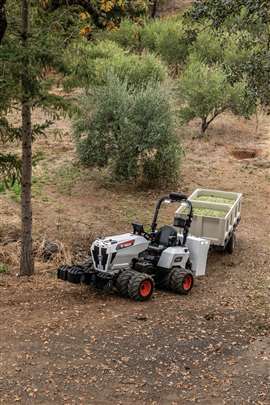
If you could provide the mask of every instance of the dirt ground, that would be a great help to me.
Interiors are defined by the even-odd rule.
[[[45,139],[40,139],[35,145],[35,156],[39,159],[34,170],[34,231],[37,250],[37,274],[31,280],[15,277],[18,270],[19,228],[19,205],[14,193],[0,194],[0,261],[8,264],[9,272],[0,276],[0,403],[43,404],[187,404],[198,403],[207,405],[232,404],[270,404],[270,322],[269,318],[270,271],[269,256],[270,210],[269,206],[270,186],[270,118],[260,117],[258,129],[255,119],[248,121],[240,120],[227,115],[217,121],[205,140],[193,139],[195,124],[180,131],[185,150],[177,189],[189,193],[197,187],[206,187],[243,192],[242,221],[237,232],[238,244],[234,254],[211,253],[209,257],[207,276],[197,280],[191,294],[186,297],[158,291],[149,303],[137,303],[121,298],[114,294],[96,291],[90,288],[70,285],[56,279],[55,270],[59,262],[84,255],[92,239],[99,235],[127,231],[133,218],[150,223],[156,197],[169,190],[140,190],[131,184],[123,186],[113,185],[101,173],[80,168],[77,162],[68,121],[59,121]],[[39,255],[40,246],[45,238],[61,241],[65,250],[53,263],[43,263]],[[237,148],[252,151],[252,159],[238,159],[246,155]],[[171,212],[163,212],[163,222],[172,221]],[[64,132],[59,139],[58,128]]]
[[[164,14],[179,12],[185,11],[193,2],[193,0],[168,0],[164,2],[163,1],[164,5],[161,1],[161,5],[159,8],[159,13],[163,15]]]

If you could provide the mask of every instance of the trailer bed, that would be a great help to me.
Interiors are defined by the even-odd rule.
[[[218,246],[224,248],[232,237],[241,218],[241,213],[242,193],[230,192],[216,190],[199,188],[192,193],[189,198],[193,206],[193,219],[190,230],[190,235],[208,240],[212,246]],[[176,217],[183,217],[183,209],[180,205],[175,214]]]

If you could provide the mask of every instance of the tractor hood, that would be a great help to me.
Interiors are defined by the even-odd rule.
[[[110,236],[103,239],[98,239],[93,242],[91,249],[94,263],[95,267],[101,270],[108,271],[108,270],[125,268],[131,266],[132,260],[138,258],[139,254],[148,248],[149,242],[147,239],[142,236],[129,233],[125,234],[117,235]]]

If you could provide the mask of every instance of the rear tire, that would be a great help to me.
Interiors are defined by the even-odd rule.
[[[124,297],[128,297],[129,295],[128,288],[129,282],[134,273],[134,271],[129,270],[125,270],[121,272],[117,278],[116,281],[115,285],[119,293]]]
[[[225,248],[225,251],[230,254],[232,254],[234,252],[236,241],[236,236],[234,232],[233,232]]]
[[[194,280],[193,275],[191,271],[178,268],[176,268],[172,270],[170,280],[170,287],[172,291],[179,294],[183,294],[187,295],[191,290],[193,286],[194,282]]]
[[[136,301],[145,301],[151,298],[152,295],[154,290],[154,281],[151,276],[141,273],[134,273],[129,282],[128,287],[128,291],[130,298],[134,299]]]

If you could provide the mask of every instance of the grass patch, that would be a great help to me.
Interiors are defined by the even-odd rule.
[[[8,266],[5,264],[0,262],[0,274],[7,274],[9,271]]]
[[[6,194],[7,195],[14,201],[18,203],[20,203],[21,199],[21,185],[17,180],[12,184],[7,184],[7,186],[2,182],[0,182],[0,193]],[[39,177],[33,176],[32,179],[32,195],[34,198],[39,197],[42,195],[42,188],[45,183],[46,185],[46,179],[41,178]]]
[[[38,151],[33,155],[32,162],[34,168],[39,162],[44,160],[46,159],[46,155],[45,155],[44,151],[40,150]]]
[[[11,188],[10,189],[10,195],[11,199],[18,203],[20,202],[21,198],[21,184],[17,181],[15,181],[15,182]]]
[[[60,193],[66,195],[71,195],[75,182],[81,178],[82,174],[80,167],[73,165],[67,165],[60,168],[60,169],[56,175],[56,182]]]
[[[0,193],[4,193],[6,191],[6,187],[5,187],[4,183],[0,182]]]
[[[13,183],[9,183],[5,184],[4,182],[0,182],[0,193],[7,194],[11,197],[10,198],[16,202],[20,202],[21,194],[21,186],[20,184],[17,180]]]

